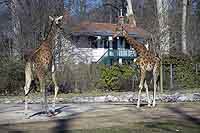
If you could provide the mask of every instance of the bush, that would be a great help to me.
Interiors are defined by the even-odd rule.
[[[3,95],[13,94],[17,95],[24,92],[23,90],[24,80],[24,63],[20,60],[13,58],[1,58],[0,69],[0,82],[1,80],[0,89],[0,94]]]
[[[128,65],[115,65],[111,66],[103,66],[101,69],[100,75],[100,79],[98,84],[98,88],[105,90],[113,91],[115,90],[119,91],[127,89],[131,89],[131,85],[133,78],[137,73],[136,69]]]
[[[196,74],[193,68],[194,64],[190,63],[186,63],[184,64],[177,64],[175,70],[175,75],[176,79],[179,84],[180,87],[187,88],[199,88],[200,86],[200,76]]]
[[[186,55],[171,55],[163,58],[163,62],[165,66],[165,78],[167,78],[168,79],[170,71],[169,68],[169,64],[173,64],[174,68],[174,80],[177,84],[175,85],[180,88],[199,88],[200,86],[200,75],[196,74],[195,71],[195,64],[198,64],[199,62],[199,56],[195,57],[192,58]],[[170,80],[165,80],[168,81]]]

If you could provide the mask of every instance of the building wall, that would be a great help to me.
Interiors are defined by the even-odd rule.
[[[82,48],[90,48],[91,47],[88,39],[88,36],[78,36],[80,37],[76,37],[73,41],[73,43],[77,46],[75,47]]]
[[[136,56],[136,53],[135,53],[133,48],[126,42],[124,38],[121,37],[113,39],[106,36],[102,37],[98,36],[90,37],[92,36],[74,36],[73,39],[72,39],[75,47],[74,49],[74,53],[76,53],[76,55],[80,55],[74,58],[75,64],[82,63],[84,63],[89,64],[98,62],[104,56],[112,56],[112,59],[115,55],[118,56],[119,56],[119,62],[123,60],[123,55],[126,59],[129,55],[131,59],[134,56]],[[143,41],[140,37],[139,40],[141,42]],[[109,49],[114,51],[112,51],[108,52]],[[96,47],[92,46],[95,44]],[[117,52],[118,51],[118,53],[114,53]],[[107,54],[109,53],[110,55]],[[117,51],[115,51],[116,49]],[[128,50],[130,51],[127,51]]]

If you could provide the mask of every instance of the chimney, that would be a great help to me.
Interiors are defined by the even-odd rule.
[[[118,22],[119,25],[123,25],[124,23],[124,18],[122,9],[120,9],[120,14]]]

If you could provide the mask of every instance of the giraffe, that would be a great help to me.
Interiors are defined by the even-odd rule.
[[[46,38],[40,42],[40,46],[36,49],[26,58],[25,73],[25,84],[24,88],[25,94],[25,115],[27,115],[28,107],[28,95],[30,92],[30,86],[33,79],[36,78],[39,80],[40,88],[41,93],[42,91],[43,97],[43,104],[42,108],[44,109],[45,113],[46,114],[55,112],[55,104],[57,96],[58,90],[59,89],[56,81],[55,74],[55,67],[53,55],[53,51],[55,47],[55,39],[56,35],[61,27],[62,22],[61,21],[63,17],[64,16],[56,17],[55,18],[50,16],[49,15],[50,25],[50,29]],[[47,93],[45,87],[45,82],[48,77],[51,73],[51,78],[55,88],[54,96],[53,101],[53,110],[51,111],[48,110],[47,97]]]
[[[156,56],[155,55],[154,53],[149,50],[143,45],[137,41],[133,38],[128,35],[128,33],[123,26],[122,24],[121,27],[117,29],[116,30],[113,35],[113,39],[114,38],[118,36],[123,36],[127,42],[128,43],[132,46],[138,55],[138,57],[136,61],[136,63],[140,68],[140,79],[138,97],[137,104],[137,108],[141,107],[140,106],[140,98],[141,92],[143,88],[143,86],[146,90],[146,92],[148,104],[149,108],[151,105],[151,101],[149,95],[147,82],[146,75],[147,72],[152,72],[153,76],[154,85],[153,98],[153,102],[152,106],[155,107],[156,103],[156,90],[158,86],[157,83],[158,78],[159,74],[160,62],[160,58]]]

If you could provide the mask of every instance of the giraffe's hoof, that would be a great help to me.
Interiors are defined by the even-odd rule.
[[[54,115],[54,113],[50,113],[50,112],[46,115],[49,117],[53,117]]]
[[[156,107],[156,104],[153,104],[152,107]]]
[[[25,119],[30,119],[30,116],[26,116],[28,117],[25,117]]]
[[[25,119],[30,119],[30,115],[29,117],[30,111],[25,111],[24,114]]]
[[[136,108],[139,109],[141,107],[137,105]]]
[[[50,110],[47,112],[47,116],[50,117],[57,115],[56,114],[56,112],[52,110]]]
[[[148,104],[148,107],[151,107],[151,104]]]
[[[25,119],[30,119],[30,115],[29,117],[28,113],[25,113]]]

